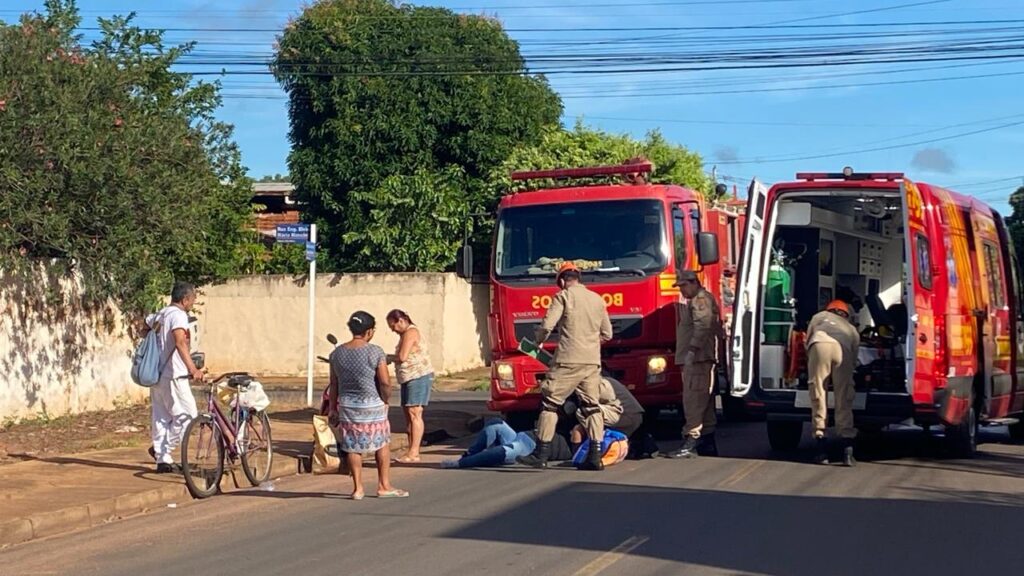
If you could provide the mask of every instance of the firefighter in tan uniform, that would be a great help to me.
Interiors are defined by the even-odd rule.
[[[828,449],[826,437],[827,415],[827,399],[826,384],[831,381],[835,399],[835,421],[836,433],[843,445],[844,465],[854,466],[853,441],[857,433],[854,423],[853,406],[855,391],[853,376],[861,337],[850,320],[850,306],[841,300],[834,300],[822,311],[813,316],[809,324],[806,345],[808,349],[808,384],[814,434],[817,444],[816,463],[828,464]]]
[[[603,419],[599,404],[601,381],[601,345],[612,338],[612,330],[604,300],[581,284],[581,272],[572,262],[566,262],[559,269],[556,280],[560,290],[555,296],[536,334],[537,344],[543,343],[557,326],[559,333],[559,340],[552,367],[541,387],[541,411],[537,424],[537,447],[531,455],[517,459],[522,464],[538,468],[545,467],[550,453],[550,443],[555,433],[560,409],[567,399],[575,392],[580,404],[579,411],[591,440],[589,456],[580,469],[602,470],[601,445],[604,434]]]
[[[676,284],[687,302],[679,307],[677,323],[676,364],[682,367],[683,403],[685,422],[683,432],[684,442],[681,448],[665,455],[670,458],[688,458],[698,455],[717,456],[717,447],[714,436],[716,421],[713,387],[719,341],[724,335],[719,306],[712,294],[703,288],[696,273],[687,270],[678,272]]]

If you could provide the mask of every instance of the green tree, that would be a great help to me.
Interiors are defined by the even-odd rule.
[[[440,215],[458,219],[486,201],[485,179],[518,145],[538,143],[544,126],[558,122],[562,103],[542,77],[528,75],[517,45],[494,19],[456,14],[447,9],[394,4],[385,0],[324,0],[310,6],[284,30],[272,68],[289,97],[292,148],[288,168],[309,220],[317,223],[324,246],[340,269],[442,269],[455,256],[447,236],[449,224],[417,227],[410,221]],[[430,177],[426,172],[434,173],[444,191],[419,200],[410,198]],[[423,262],[414,262],[400,247],[401,243],[428,248]],[[367,226],[401,226],[402,241],[384,239],[385,233]],[[461,173],[462,191],[451,188],[453,169]],[[438,246],[448,246],[446,255],[433,254]],[[415,206],[416,215],[405,212],[409,205]],[[457,229],[465,222],[451,222]]]
[[[534,170],[620,164],[632,158],[641,156],[651,161],[654,167],[650,182],[683,185],[707,194],[712,193],[710,180],[704,171],[701,157],[682,146],[670,143],[657,131],[651,131],[641,141],[626,134],[614,134],[586,127],[579,119],[571,131],[557,126],[547,128],[539,145],[519,148],[498,168],[492,173],[491,181],[492,203],[496,203],[501,194],[516,190],[549,187],[559,184],[548,180],[536,180],[513,183],[509,176],[512,171]]]
[[[217,85],[192,81],[189,75],[172,71],[172,67],[192,46],[164,46],[161,33],[135,27],[130,16],[99,19],[100,39],[86,46],[74,32],[81,19],[73,0],[47,0],[45,14],[26,14],[18,24],[0,28],[0,197],[0,268],[25,270],[38,259],[55,259],[79,273],[87,299],[100,302],[113,297],[129,312],[152,307],[177,278],[205,284],[235,273],[243,256],[244,230],[251,216],[250,189],[230,127],[215,120],[214,113],[220,102]]]
[[[1018,262],[1024,264],[1024,186],[1022,186],[1009,196],[1009,203],[1012,209],[1011,215],[1008,219],[1008,229],[1018,258]]]
[[[289,176],[277,173],[273,175],[264,175],[255,182],[265,183],[286,182],[290,182]]]

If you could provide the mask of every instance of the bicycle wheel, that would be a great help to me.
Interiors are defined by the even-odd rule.
[[[192,420],[186,429],[182,444],[182,470],[187,487],[194,498],[206,498],[219,492],[220,482],[224,469],[224,446],[221,433],[210,415],[204,414]]]
[[[257,486],[270,479],[273,456],[270,421],[265,411],[251,414],[242,425],[242,435],[243,441],[240,450],[241,463],[245,475],[253,487]]]

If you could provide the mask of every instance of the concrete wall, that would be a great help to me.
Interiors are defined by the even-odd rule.
[[[332,274],[318,276],[316,284],[316,308],[314,348],[316,355],[328,356],[332,348],[325,338],[327,333],[334,333],[342,343],[349,338],[346,320],[355,310],[365,310],[376,317],[378,326],[375,342],[390,353],[396,348],[397,336],[386,327],[385,316],[393,308],[405,309],[426,337],[433,364],[439,373],[449,373],[484,366],[489,351],[486,323],[489,293],[487,285],[472,285],[452,274]],[[255,276],[234,279],[225,284],[204,288],[200,298],[198,336],[199,348],[206,353],[207,365],[212,372],[243,370],[266,376],[305,376],[307,367],[308,287],[304,277],[278,276]],[[327,364],[316,363],[315,375],[327,375]]]
[[[88,310],[81,305],[79,287],[75,282],[54,271],[41,268],[27,278],[16,278],[6,271],[0,271],[0,419],[45,414],[52,416],[92,409],[111,408],[116,400],[140,399],[148,396],[148,391],[132,383],[130,376],[130,359],[133,345],[125,329],[122,314],[111,305]]]

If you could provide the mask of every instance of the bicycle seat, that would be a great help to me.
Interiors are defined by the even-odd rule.
[[[230,377],[226,385],[230,388],[245,388],[253,381],[253,377],[248,375],[236,375]]]

